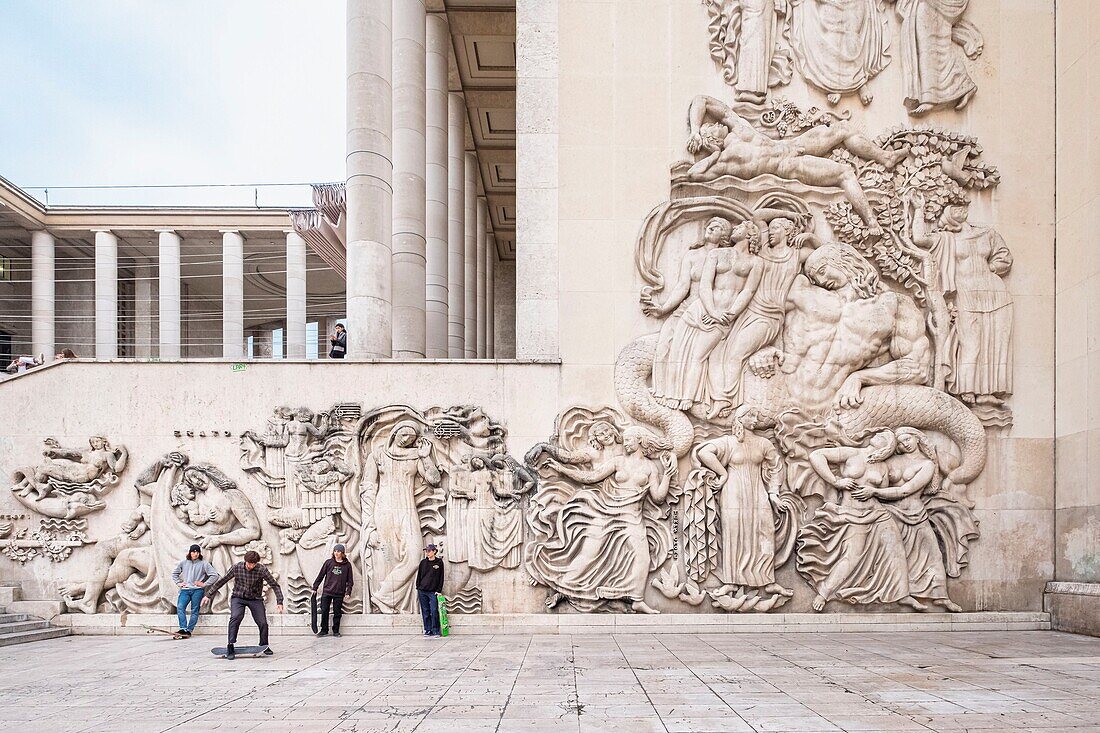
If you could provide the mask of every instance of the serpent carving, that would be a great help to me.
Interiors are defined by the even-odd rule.
[[[837,411],[838,422],[847,434],[854,436],[874,428],[906,426],[939,432],[949,437],[960,449],[962,462],[947,475],[956,486],[968,484],[980,475],[985,466],[986,448],[984,428],[976,416],[959,401],[944,392],[929,387],[913,385],[866,386],[861,393],[864,402],[857,408]],[[617,359],[614,376],[616,394],[625,411],[635,420],[659,428],[670,442],[677,456],[681,457],[689,451],[694,439],[694,427],[687,414],[662,405],[653,398],[648,386],[658,334],[650,334],[636,339],[625,346]]]

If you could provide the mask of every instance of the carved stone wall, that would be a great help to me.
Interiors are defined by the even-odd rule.
[[[557,15],[557,156],[540,170],[557,171],[557,219],[539,223],[561,247],[539,265],[558,268],[561,364],[249,364],[67,364],[0,387],[20,424],[0,426],[0,471],[13,478],[0,499],[0,577],[21,579],[32,594],[64,598],[72,612],[165,610],[174,603],[169,567],[192,540],[204,543],[221,570],[245,549],[257,549],[285,588],[290,612],[303,612],[317,570],[336,542],[344,543],[358,573],[353,613],[412,613],[412,581],[423,544],[441,545],[455,611],[585,613],[1036,610],[1053,571],[1053,192],[1052,8],[1046,3],[975,0],[705,0],[562,3]]]

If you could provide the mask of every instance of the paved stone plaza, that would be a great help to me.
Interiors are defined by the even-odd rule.
[[[73,637],[0,650],[0,726],[23,733],[75,733],[79,731],[346,731],[365,732],[606,731],[685,733],[756,731],[1100,731],[1100,639],[1049,632],[959,632],[951,633],[832,634],[545,636],[458,636],[439,641],[407,636],[331,639],[277,638],[275,658],[220,660],[209,655],[212,636],[183,641],[154,638]]]

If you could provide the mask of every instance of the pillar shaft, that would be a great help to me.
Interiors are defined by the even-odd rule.
[[[95,357],[102,360],[118,358],[118,245],[117,238],[110,230],[97,230],[95,236]]]
[[[475,153],[467,152],[465,156],[465,179],[464,202],[465,214],[464,233],[464,313],[465,327],[464,354],[466,358],[476,358],[477,354],[476,278],[477,232],[477,159]]]
[[[486,341],[486,358],[496,358],[495,339],[495,271],[497,256],[497,242],[495,236],[491,232],[488,236],[486,251],[486,316],[487,320]]]
[[[287,273],[286,302],[286,329],[287,359],[306,359],[307,283],[307,248],[305,240],[293,230],[286,234],[286,259]]]
[[[34,231],[31,236],[31,301],[32,329],[32,353],[35,355],[44,354],[50,359],[56,351],[55,336],[55,237],[47,231]]]
[[[466,208],[465,199],[465,126],[467,122],[464,98],[458,93],[450,93],[448,109],[448,292],[448,357],[455,359],[465,358],[465,235]]]
[[[476,346],[478,358],[486,358],[486,343],[487,323],[486,300],[486,261],[487,241],[489,225],[488,210],[486,199],[480,197],[477,202],[477,240],[476,263],[476,311],[477,321]]]
[[[426,63],[425,54],[426,14],[423,0],[393,0],[393,232],[392,236],[393,320],[393,353],[396,358],[423,358],[425,354],[426,247],[426,130]]]
[[[223,270],[222,274],[223,312],[223,358],[243,359],[245,353],[244,322],[244,273],[243,269],[244,249],[243,237],[236,231],[223,231],[222,252]]]
[[[179,235],[169,230],[159,230],[159,279],[158,284],[159,359],[180,359],[181,353],[180,339],[181,323],[180,253],[181,243]]]
[[[153,278],[152,267],[146,263],[134,265],[134,357],[147,359],[153,356],[153,321],[154,317],[153,300]]]
[[[347,0],[347,55],[346,72],[347,134],[346,142],[347,166],[346,200],[348,357],[354,359],[389,358],[392,353],[392,268],[391,257],[393,178],[392,154],[392,0]]]
[[[448,208],[449,204],[448,155],[448,50],[450,46],[450,34],[446,16],[437,12],[427,15],[426,36],[426,202],[426,290],[425,355],[430,358],[446,358],[448,354],[448,241],[449,231]]]

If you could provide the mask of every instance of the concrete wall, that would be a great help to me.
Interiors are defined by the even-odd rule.
[[[1055,577],[1059,582],[1048,599],[1058,626],[1069,630],[1087,630],[1100,635],[1100,586],[1080,586],[1100,583],[1100,121],[1100,4],[1083,0],[1058,0],[1057,111],[1058,115],[1057,300],[1056,560]]]

